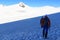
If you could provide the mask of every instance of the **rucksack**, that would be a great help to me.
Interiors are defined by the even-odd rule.
[[[44,25],[44,18],[42,17],[40,21],[40,24],[42,28]]]

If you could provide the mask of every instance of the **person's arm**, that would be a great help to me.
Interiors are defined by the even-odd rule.
[[[51,23],[49,18],[48,25],[50,29]]]

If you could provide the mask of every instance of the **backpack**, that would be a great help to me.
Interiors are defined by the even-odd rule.
[[[44,18],[42,17],[40,21],[40,24],[42,28],[44,25]]]

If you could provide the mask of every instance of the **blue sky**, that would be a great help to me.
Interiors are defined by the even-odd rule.
[[[51,6],[60,7],[60,0],[0,0],[0,4],[7,5],[18,4],[19,2],[23,2],[28,5],[31,6],[36,6],[34,7],[39,6]]]

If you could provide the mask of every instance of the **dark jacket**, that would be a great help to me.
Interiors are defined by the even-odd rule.
[[[40,24],[42,28],[45,26],[48,28],[50,27],[50,20],[46,15],[43,19],[43,16],[40,21]]]

